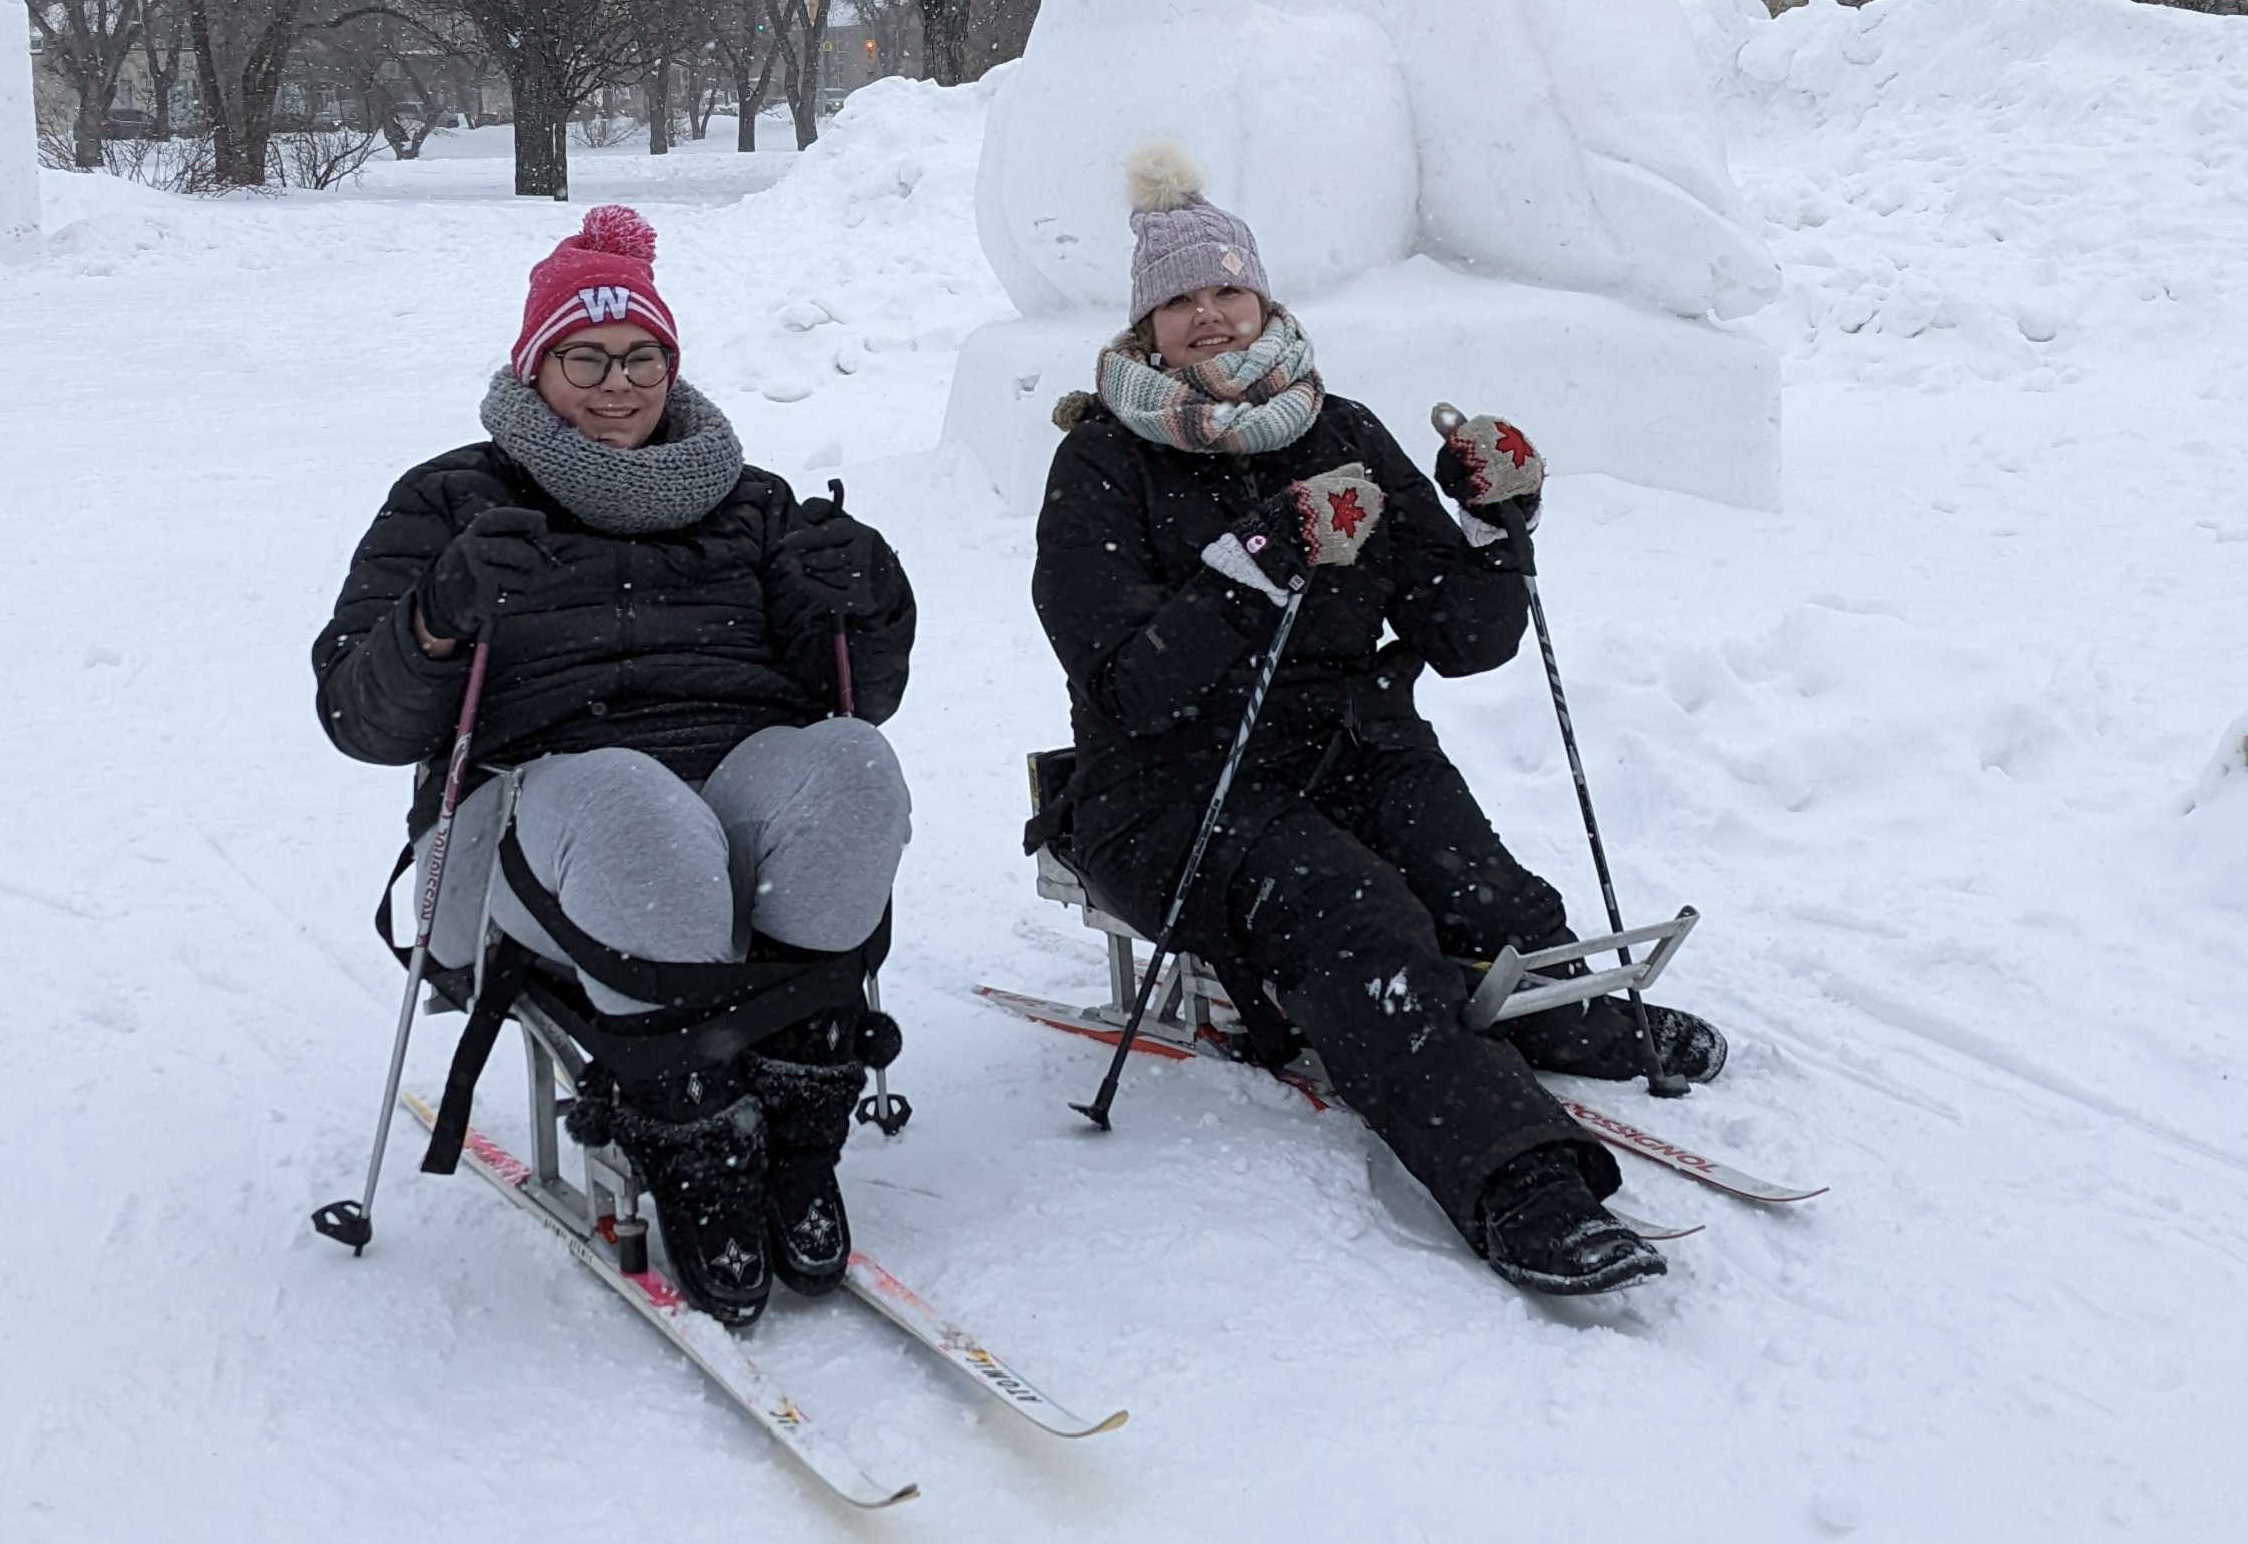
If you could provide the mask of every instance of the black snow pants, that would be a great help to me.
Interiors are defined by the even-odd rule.
[[[1539,936],[1559,923],[1559,896],[1508,854],[1455,767],[1435,746],[1368,746],[1346,736],[1302,791],[1248,843],[1225,886],[1226,937],[1183,938],[1181,946],[1210,957],[1228,979],[1272,981],[1283,1009],[1314,1045],[1339,1091],[1472,1239],[1479,1196],[1502,1164],[1534,1147],[1568,1143],[1596,1194],[1606,1196],[1621,1184],[1612,1156],[1570,1118],[1509,1041],[1468,1029],[1462,1019],[1469,987],[1451,956],[1488,958],[1510,939]]]

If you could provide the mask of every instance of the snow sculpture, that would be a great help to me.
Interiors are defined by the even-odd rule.
[[[1251,222],[1277,292],[1306,318],[1335,389],[1369,399],[1402,434],[1441,395],[1519,416],[1556,464],[1760,505],[1776,501],[1777,366],[1766,351],[1703,320],[1747,316],[1777,293],[1777,270],[1742,211],[1677,0],[1046,0],[1025,57],[1002,84],[988,124],[977,196],[984,251],[1024,319],[983,329],[965,347],[948,421],[1021,507],[1033,507],[1054,440],[1038,414],[1061,390],[1085,384],[1093,349],[1118,326],[1128,298],[1131,241],[1121,189],[1124,155],[1152,134],[1179,139],[1205,167],[1211,198]]]
[[[31,256],[38,248],[41,222],[30,54],[25,47],[0,49],[0,261]]]

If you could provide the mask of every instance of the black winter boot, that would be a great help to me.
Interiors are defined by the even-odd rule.
[[[649,1186],[672,1273],[691,1304],[730,1326],[752,1324],[763,1312],[772,1288],[764,1221],[767,1156],[766,1124],[758,1102],[732,1068],[682,1074],[623,1090],[603,1075],[586,1078],[565,1122],[572,1137],[588,1147],[615,1141],[630,1156]]]
[[[832,1290],[844,1280],[852,1247],[848,1218],[835,1171],[872,1061],[885,1066],[897,1054],[900,1038],[895,1021],[883,1014],[836,1011],[820,1015],[773,1038],[766,1051],[743,1058],[751,1083],[766,1112],[769,1156],[765,1206],[769,1250],[781,1279],[799,1293],[816,1297]]]
[[[1554,1008],[1493,1024],[1491,1032],[1511,1039],[1534,1069],[1625,1082],[1643,1074],[1635,1017],[1628,998],[1610,996]],[[1723,1034],[1699,1016],[1648,1002],[1649,1027],[1665,1069],[1698,1084],[1715,1080],[1725,1064],[1729,1048]],[[1574,933],[1565,930],[1521,946],[1525,953],[1575,941]],[[1582,960],[1544,973],[1574,978],[1588,973]]]
[[[1592,1193],[1568,1144],[1556,1143],[1532,1149],[1505,1164],[1485,1187],[1479,1215],[1480,1251],[1499,1276],[1518,1286],[1553,1295],[1588,1295],[1616,1290],[1665,1274],[1668,1264],[1659,1252],[1607,1213]]]

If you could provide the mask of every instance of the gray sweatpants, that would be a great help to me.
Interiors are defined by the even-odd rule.
[[[807,726],[766,728],[735,747],[698,790],[640,751],[616,748],[542,758],[522,768],[516,823],[525,858],[570,920],[600,942],[638,957],[669,963],[743,960],[754,935],[814,950],[843,950],[864,941],[881,919],[910,831],[910,798],[897,757],[879,730],[861,720],[838,718]],[[471,962],[489,882],[492,921],[501,931],[558,965],[570,962],[495,871],[502,784],[495,778],[460,805],[432,938],[432,955],[448,968]],[[626,1014],[648,1007],[581,976],[595,1008]],[[426,863],[430,838],[424,834],[416,856]]]

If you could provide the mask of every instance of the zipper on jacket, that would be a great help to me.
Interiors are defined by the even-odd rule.
[[[634,634],[636,620],[630,559],[632,549],[629,543],[618,542],[616,556],[620,655],[618,682],[620,692],[629,688],[636,654]]]

